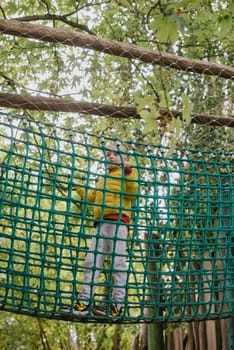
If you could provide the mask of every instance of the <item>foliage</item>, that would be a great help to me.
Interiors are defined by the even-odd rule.
[[[13,315],[3,312],[0,315],[0,330],[1,338],[0,345],[2,350],[13,350],[18,349],[25,350],[32,349],[55,350],[60,350],[64,349],[69,350],[109,350],[113,343],[113,336],[117,326],[113,325],[112,326],[103,324],[76,324],[69,322],[64,322],[37,318],[20,315]],[[126,325],[121,327],[122,349],[130,349],[131,344],[133,337],[136,335],[137,325]]]
[[[155,65],[146,65],[141,62],[66,46],[21,38],[1,35],[0,42],[2,48],[0,54],[1,65],[0,78],[0,87],[3,92],[29,93],[34,95],[55,96],[123,106],[136,105],[144,120],[116,120],[109,118],[86,117],[68,114],[52,113],[25,111],[29,118],[56,123],[70,128],[114,135],[124,139],[134,138],[139,142],[168,143],[191,147],[205,149],[223,149],[229,151],[233,144],[233,129],[205,127],[190,124],[192,112],[219,115],[231,115],[233,111],[232,83],[222,78],[165,68]],[[54,27],[81,31],[101,37],[133,44],[194,59],[207,60],[229,66],[233,65],[233,26],[232,17],[234,6],[231,0],[216,1],[186,0],[161,0],[156,2],[152,0],[106,0],[102,1],[48,0],[2,0],[0,6],[0,18],[17,19]],[[109,349],[116,326],[94,325],[72,325],[68,323],[34,319],[2,313],[0,324],[1,335],[0,345],[1,349],[54,349]],[[121,328],[122,349],[128,349],[137,331],[137,326],[131,325]],[[182,120],[167,118],[163,120],[158,119],[160,108],[178,109],[183,111]],[[74,333],[80,345],[76,347],[71,337]],[[42,331],[45,330],[48,345],[44,343]],[[49,133],[52,126],[48,126]]]

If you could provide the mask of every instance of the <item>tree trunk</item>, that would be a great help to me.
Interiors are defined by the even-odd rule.
[[[199,324],[198,336],[199,338],[199,348],[200,350],[207,349],[207,345],[206,330],[206,325],[204,321],[200,321]]]
[[[179,327],[175,329],[173,333],[174,341],[174,349],[177,350],[183,350],[183,339],[181,326],[179,329]]]
[[[132,344],[131,346],[131,350],[148,350],[147,335],[147,325],[144,323],[140,325],[140,331],[134,339]]]
[[[213,268],[212,262],[210,260],[210,254],[209,252],[205,252],[204,256],[205,260],[203,264],[204,272],[202,279],[203,277],[203,284],[204,290],[205,290],[209,291],[204,293],[204,301],[206,304],[205,308],[208,310],[208,313],[215,313],[215,305],[213,302],[213,297],[212,292],[209,292],[211,283],[213,287],[213,278],[212,274]],[[211,320],[205,321],[206,322],[207,348],[206,350],[218,350],[217,348],[216,335],[216,330],[215,321]]]
[[[165,349],[164,345],[163,330],[163,324],[159,324],[148,324],[148,350],[155,350],[155,349],[159,350],[163,350]]]
[[[221,319],[220,322],[221,333],[222,345],[222,350],[228,349],[228,345],[227,328],[227,319]]]
[[[115,325],[114,339],[113,344],[112,350],[121,350],[120,345],[121,338],[120,334],[120,330],[121,326],[119,325]]]
[[[46,334],[42,325],[41,319],[39,318],[37,319],[38,321],[40,332],[40,336],[43,349],[44,350],[51,350]]]
[[[167,335],[166,340],[166,350],[174,350],[174,343],[173,332],[171,332]]]
[[[198,350],[195,347],[195,343],[193,329],[193,325],[192,323],[188,323],[187,336],[187,345],[186,349],[189,350]]]

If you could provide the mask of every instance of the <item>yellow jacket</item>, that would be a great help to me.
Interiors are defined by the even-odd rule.
[[[126,175],[123,168],[114,168],[107,174],[100,175],[99,180],[95,189],[87,189],[83,187],[77,186],[76,189],[82,200],[94,203],[94,218],[99,219],[114,214],[125,215],[130,218],[131,216],[131,211],[132,201],[136,199],[136,195],[138,191],[138,174],[137,169],[131,169],[130,173],[126,172]]]

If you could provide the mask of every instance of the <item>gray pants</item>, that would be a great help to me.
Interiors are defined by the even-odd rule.
[[[95,287],[100,273],[103,267],[104,261],[106,256],[109,255],[112,257],[111,272],[111,277],[108,283],[112,283],[112,276],[114,281],[112,292],[112,301],[115,303],[119,303],[123,302],[126,294],[127,267],[126,260],[126,243],[128,232],[127,226],[123,224],[107,223],[103,223],[96,228],[94,237],[92,238],[91,245],[85,259],[84,268],[84,277],[81,292],[79,296],[79,299],[84,302],[89,302],[90,297],[93,297],[95,291]]]

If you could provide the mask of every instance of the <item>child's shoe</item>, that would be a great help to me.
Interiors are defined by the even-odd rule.
[[[71,313],[72,311],[72,307],[70,306],[62,305],[64,306],[60,306],[58,310],[59,312],[66,313]]]
[[[120,316],[122,312],[122,305],[120,304],[112,304],[110,308],[110,316],[115,317],[113,318]],[[94,308],[93,309],[93,314],[97,316],[108,316],[108,308],[100,307],[96,307]]]
[[[112,303],[110,312],[112,317],[117,317],[121,315],[122,311],[122,305],[120,304],[113,304]]]
[[[74,310],[73,313],[77,315],[84,315],[88,314],[89,310],[89,305],[77,300],[77,301],[74,306]]]
[[[106,316],[107,314],[107,309],[108,308],[104,307],[97,306],[93,308],[92,311],[94,315],[99,316]]]

